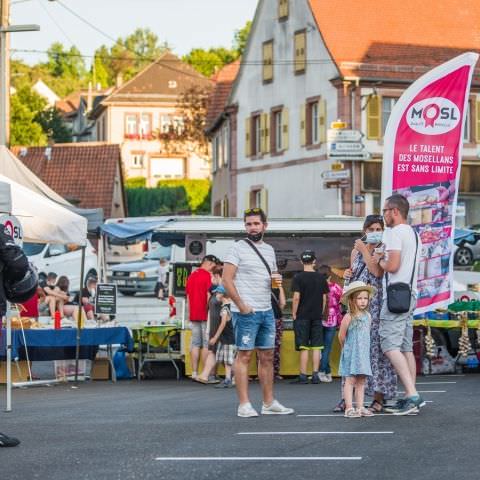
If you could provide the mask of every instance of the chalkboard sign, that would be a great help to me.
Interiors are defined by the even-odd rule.
[[[99,314],[116,315],[116,310],[117,288],[115,284],[102,284],[98,283],[96,287],[95,308],[95,313]]]
[[[173,295],[177,297],[182,297],[186,296],[186,284],[188,276],[191,274],[195,266],[191,263],[175,263],[173,266]]]

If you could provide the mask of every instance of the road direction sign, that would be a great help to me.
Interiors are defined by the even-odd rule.
[[[359,142],[363,138],[363,134],[360,130],[340,129],[328,129],[327,134],[327,140],[330,141],[354,142]]]
[[[332,151],[339,152],[360,152],[364,150],[364,146],[362,143],[358,142],[329,142],[328,145],[328,149],[331,153]]]
[[[357,161],[368,160],[370,157],[370,153],[364,150],[359,152],[337,151],[329,151],[328,157],[337,161]]]
[[[324,180],[329,181],[335,181],[343,179],[349,179],[350,177],[350,170],[331,170],[327,171],[323,171],[321,175]]]
[[[333,122],[330,125],[331,129],[346,129],[348,123],[338,120]]]

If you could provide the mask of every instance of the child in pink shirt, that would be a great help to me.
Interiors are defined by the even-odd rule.
[[[329,289],[328,302],[328,317],[323,321],[324,333],[324,348],[322,352],[321,366],[320,367],[319,378],[321,382],[332,382],[331,370],[329,360],[331,350],[336,331],[342,320],[341,307],[340,299],[342,295],[343,289],[340,285],[332,281],[332,272],[329,266],[321,266],[326,269],[327,279]]]

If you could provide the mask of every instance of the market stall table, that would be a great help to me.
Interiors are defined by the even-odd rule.
[[[23,334],[21,330],[12,330],[12,358],[17,360],[24,356],[25,349],[27,349],[30,360],[63,360],[75,358],[75,352],[77,329],[73,328],[66,328],[62,329],[25,329]],[[104,328],[89,328],[81,329],[80,335],[81,357],[93,359],[96,353],[96,347],[103,345],[107,346],[108,359],[112,369],[112,380],[116,381],[112,358],[112,345],[124,345],[128,351],[133,351],[134,343],[129,331],[126,327],[106,327]],[[2,328],[0,343],[0,357],[6,357],[6,331]]]
[[[132,328],[134,339],[137,344],[138,370],[137,374],[140,381],[141,373],[145,364],[151,362],[157,362],[168,361],[172,363],[175,369],[177,380],[180,378],[180,370],[176,362],[182,358],[179,340],[181,329],[178,325],[161,325],[157,326],[141,326]],[[174,344],[174,337],[178,340],[176,347]]]

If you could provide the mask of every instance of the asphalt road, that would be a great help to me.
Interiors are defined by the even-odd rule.
[[[418,388],[429,402],[419,415],[406,417],[378,416],[374,418],[348,419],[331,415],[331,408],[338,398],[339,382],[319,385],[290,385],[286,380],[277,384],[277,397],[283,403],[296,409],[296,415],[281,417],[276,416],[242,419],[235,417],[236,400],[234,390],[220,390],[183,380],[179,382],[168,380],[84,383],[77,390],[68,385],[14,390],[14,410],[10,413],[0,412],[0,431],[19,437],[23,442],[18,448],[0,449],[0,479],[5,480],[46,479],[50,480],[171,479],[337,479],[390,479],[431,480],[480,478],[478,463],[480,418],[478,411],[480,392],[480,375],[426,377],[421,379]],[[252,384],[252,400],[257,407],[260,402],[259,384]],[[0,389],[0,408],[4,408],[5,389]]]

